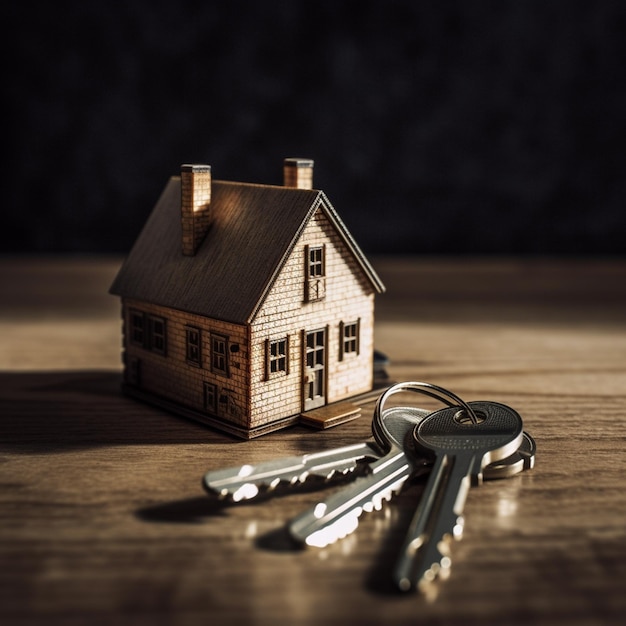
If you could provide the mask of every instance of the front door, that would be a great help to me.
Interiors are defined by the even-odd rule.
[[[305,333],[304,358],[304,412],[322,406],[326,403],[326,332],[325,328]]]

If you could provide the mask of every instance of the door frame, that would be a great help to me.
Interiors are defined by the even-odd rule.
[[[328,387],[328,354],[329,326],[324,326],[310,330],[302,329],[302,411],[305,412],[327,405]],[[317,353],[321,347],[322,357],[322,364],[316,363],[314,368],[309,368],[307,363],[308,345],[308,337],[317,333],[323,333],[323,344],[316,344],[314,349]],[[318,396],[310,397],[310,386],[312,383],[310,376],[319,374],[312,374],[312,372],[320,372],[321,379],[322,393]]]

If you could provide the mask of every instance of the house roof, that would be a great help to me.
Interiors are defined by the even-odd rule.
[[[251,322],[302,231],[318,207],[324,212],[338,232],[374,290],[384,292],[383,284],[350,234],[323,192],[297,188],[219,181],[212,181],[211,212],[212,225],[194,256],[183,256],[181,248],[181,181],[178,175],[170,179],[110,289],[111,293],[230,322],[241,323]]]

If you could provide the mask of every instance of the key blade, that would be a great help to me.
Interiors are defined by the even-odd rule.
[[[470,486],[482,484],[483,470],[488,463],[504,459],[518,449],[523,437],[523,422],[518,413],[505,405],[492,402],[472,402],[471,406],[478,421],[469,423],[464,412],[452,407],[438,411],[430,415],[415,429],[413,434],[416,445],[433,452],[436,458],[433,473],[427,483],[423,497],[411,523],[394,574],[394,578],[399,588],[405,591],[429,583],[437,577],[447,575],[451,566],[449,544],[462,536],[464,521],[462,513]]]
[[[407,479],[411,475],[412,467],[403,452],[398,453],[370,465],[371,473],[358,478],[353,482],[292,520],[289,526],[289,532],[296,541],[315,547],[324,547],[348,535],[357,528],[361,514],[382,508],[383,501],[387,501],[402,488]]]
[[[437,577],[444,578],[448,576],[452,562],[450,555],[450,544],[455,540],[460,540],[463,534],[464,520],[462,513],[467,495],[472,484],[470,479],[473,460],[468,456],[451,459],[444,454],[437,458],[424,493],[431,501],[420,502],[407,535],[408,540],[403,546],[394,573],[394,579],[400,591],[409,591],[434,581]]]
[[[253,465],[247,465],[211,471],[203,476],[203,486],[208,493],[235,502],[247,500],[274,490],[280,485],[291,485],[304,482],[313,477],[326,481],[337,475],[343,475],[355,471],[361,462],[370,459],[379,459],[382,453],[374,443],[365,442],[321,452],[270,460]]]
[[[447,524],[448,531],[439,536],[441,531],[439,527],[432,531],[432,535],[423,537],[420,542],[406,549],[407,560],[397,568],[394,578],[398,587],[402,591],[409,591],[416,588],[422,588],[432,582],[438,577],[444,579],[449,576],[452,563],[450,547],[453,541],[461,539],[464,523],[463,515],[456,515]]]
[[[425,545],[423,554],[418,566],[413,568],[411,572],[400,576],[396,579],[396,583],[401,591],[409,591],[415,588],[422,589],[426,586],[435,581],[436,578],[446,579],[450,574],[452,562],[450,555],[451,551],[450,546],[452,539],[450,535],[447,535],[437,542],[430,541]],[[458,521],[462,524],[463,519],[461,516]]]
[[[414,429],[428,414],[426,410],[406,407],[394,407],[385,410],[375,412],[372,429],[381,450],[387,451],[384,457],[369,465],[369,473],[294,519],[289,527],[292,537],[302,543],[318,547],[322,547],[348,535],[357,528],[361,514],[365,511],[379,510],[383,502],[388,500],[401,489],[405,481],[415,471],[418,461],[410,454],[406,454],[405,448]]]

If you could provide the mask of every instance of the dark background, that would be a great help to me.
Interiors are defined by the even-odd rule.
[[[454,2],[303,0],[258,1],[98,2],[4,2],[2,20],[4,133],[3,202],[0,225],[0,252],[124,252],[129,249],[166,182],[184,162],[209,162],[217,179],[281,184],[283,156],[315,158],[314,186],[325,191],[366,253],[615,255],[626,251],[625,115],[625,3],[602,1],[503,0]]]

